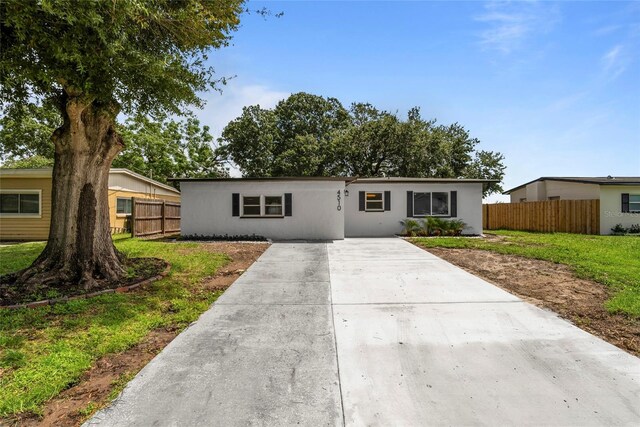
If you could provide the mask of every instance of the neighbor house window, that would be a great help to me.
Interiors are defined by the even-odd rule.
[[[365,211],[383,211],[384,209],[383,192],[367,192],[365,195]]]
[[[131,214],[132,212],[132,202],[131,198],[122,198],[118,197],[116,203],[116,213],[119,214],[124,215]]]
[[[629,195],[629,212],[636,213],[640,213],[640,194],[636,195]]]
[[[283,196],[269,196],[261,195],[259,196],[242,196],[242,216],[249,217],[283,217]]]
[[[41,196],[40,190],[3,190],[0,196],[0,214],[8,215],[31,216],[40,216]]]
[[[560,200],[560,196],[550,196],[549,195],[548,200],[552,201],[550,200]]]
[[[424,216],[449,216],[449,192],[413,192],[413,216],[417,217]]]

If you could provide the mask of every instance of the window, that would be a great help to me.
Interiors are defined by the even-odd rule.
[[[640,194],[636,195],[629,195],[629,212],[634,213],[640,213]]]
[[[261,216],[261,196],[243,196],[243,202],[242,206],[243,210],[243,216]]]
[[[262,195],[260,196],[242,196],[242,216],[249,217],[283,217],[283,196],[266,196]]]
[[[549,195],[548,200],[560,200],[560,196],[550,196]]]
[[[519,202],[525,202],[528,200],[525,198],[521,198],[520,197]]]
[[[126,215],[132,213],[132,202],[131,198],[117,198],[116,209],[116,214]]]
[[[423,193],[413,192],[413,217],[428,216],[449,216],[449,192],[443,192]]]
[[[0,196],[0,214],[7,215],[32,216],[40,216],[41,195],[40,190],[21,190],[17,191],[11,190],[4,190]]]
[[[367,192],[365,195],[365,211],[383,211],[384,209],[383,192]]]
[[[265,216],[282,216],[283,214],[282,196],[265,196]]]

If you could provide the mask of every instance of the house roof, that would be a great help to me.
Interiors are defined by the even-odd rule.
[[[610,176],[606,177],[543,177],[527,182],[504,192],[503,194],[509,194],[530,184],[539,181],[558,181],[578,183],[602,185],[640,185],[640,177],[617,177]]]
[[[306,176],[304,177],[239,177],[235,178],[231,177],[217,178],[191,178],[185,177],[169,178],[168,181],[177,182],[198,182],[202,181],[221,182],[248,181],[322,181],[344,181],[349,182],[357,179],[353,177],[337,177],[333,176],[323,177]]]
[[[50,178],[52,175],[52,168],[19,169],[5,168],[0,168],[0,177],[25,178]],[[175,193],[180,194],[179,190],[167,185],[154,180],[125,168],[110,168],[110,174],[122,174],[130,176],[134,178]]]
[[[438,183],[482,183],[499,182],[499,180],[479,179],[445,178],[422,178],[400,177],[372,177],[368,178],[352,177],[339,177],[331,176],[329,177],[252,177],[230,178],[169,178],[168,181],[183,182],[197,182],[201,181],[220,182],[228,182],[247,181],[251,182],[260,181],[343,181],[349,183],[417,183],[421,182]]]

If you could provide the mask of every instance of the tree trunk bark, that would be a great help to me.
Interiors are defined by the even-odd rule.
[[[115,281],[123,277],[125,271],[122,265],[122,258],[113,244],[110,231],[108,196],[109,169],[114,158],[123,147],[122,139],[115,130],[115,118],[119,109],[116,104],[105,105],[84,97],[65,95],[61,103],[64,124],[55,131],[52,138],[55,146],[55,158],[53,170],[51,223],[48,242],[44,250],[31,266],[19,273],[17,280],[17,286],[77,287],[81,290],[92,290],[102,281]]]

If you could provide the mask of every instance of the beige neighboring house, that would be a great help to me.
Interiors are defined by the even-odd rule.
[[[46,240],[48,236],[51,214],[52,169],[47,167],[42,169],[0,169],[0,240]],[[110,170],[109,183],[109,207],[111,229],[118,230],[124,229],[127,218],[131,212],[131,197],[161,199],[171,201],[180,201],[180,192],[174,188],[136,173],[127,169],[115,168]]]
[[[611,228],[620,223],[625,227],[640,223],[640,177],[609,177],[542,177],[513,188],[503,193],[510,195],[511,203],[551,200],[600,200],[600,234],[611,234]]]

